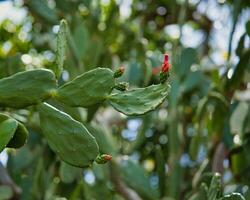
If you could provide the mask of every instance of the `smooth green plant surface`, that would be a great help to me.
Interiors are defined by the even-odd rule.
[[[21,123],[14,119],[4,114],[0,114],[0,138],[1,136],[0,145],[0,153],[6,147],[18,148],[24,145],[26,141],[28,133],[27,129]]]
[[[109,69],[105,68],[98,68],[93,70],[92,70],[81,75],[77,77],[71,81],[61,86],[58,90],[56,97],[58,100],[70,106],[77,107],[88,107],[92,106],[96,104],[101,104],[105,100],[112,90],[115,84],[115,80],[113,77],[114,72]]]
[[[66,162],[72,165],[79,167],[85,167],[91,165],[92,163],[99,153],[98,146],[95,139],[83,125],[79,122],[75,120],[64,112],[60,111],[48,104],[44,103],[39,105],[38,109],[40,116],[41,121],[40,124],[45,137],[53,151],[58,154],[61,159]]]
[[[140,115],[145,114],[150,111],[155,109],[164,101],[168,94],[170,89],[170,86],[165,84],[161,84],[157,85],[154,85],[144,88],[133,89],[133,90],[117,93],[111,94],[108,98],[109,103],[117,110],[127,115]]]
[[[40,103],[48,99],[51,95],[53,91],[56,87],[56,81],[54,73],[52,71],[44,69],[38,69],[36,70],[32,70],[18,73],[6,78],[0,79],[0,94],[1,92],[0,101],[0,105],[4,107],[23,108],[32,105]]]

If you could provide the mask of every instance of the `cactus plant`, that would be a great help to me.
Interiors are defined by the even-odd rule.
[[[221,30],[227,30],[227,26],[222,26],[224,17],[212,17],[200,7],[209,7],[210,1],[131,1],[125,8],[122,1],[44,0],[26,0],[21,2],[10,1],[12,5],[25,6],[26,18],[19,23],[0,19],[0,79],[25,70],[44,68],[51,69],[55,84],[44,91],[40,90],[48,81],[32,83],[33,75],[0,90],[0,113],[8,115],[0,123],[0,144],[1,150],[7,147],[0,156],[0,199],[58,199],[76,200],[81,199],[126,199],[211,200],[239,200],[250,199],[250,175],[249,171],[250,159],[248,153],[250,149],[250,108],[248,92],[249,88],[249,49],[250,23],[246,1],[213,1],[212,9],[220,16],[221,7],[226,12],[228,19],[232,17],[230,29],[230,44],[222,43],[229,47],[229,52],[212,43],[219,38]],[[30,135],[26,145],[19,150],[8,148],[21,146],[26,139],[20,133],[24,127],[20,122],[26,126]],[[159,106],[163,100],[169,87],[166,83],[170,78],[172,83],[170,97],[163,105]],[[116,70],[101,69],[100,75],[96,76],[92,72],[95,66],[106,66]],[[96,139],[99,148],[87,148],[89,139],[94,144]],[[5,170],[14,180],[5,182]],[[26,92],[16,93],[24,83]],[[212,172],[222,172],[223,185],[218,174],[212,175]],[[189,35],[191,31],[197,37],[195,42]],[[138,87],[157,88],[154,92]],[[170,56],[161,54],[166,50],[171,51]],[[59,21],[62,17],[68,19],[69,31],[65,20]],[[80,146],[76,153],[73,148],[76,143]],[[131,116],[126,116],[111,109],[113,108]],[[110,71],[108,78],[101,73]],[[123,8],[129,11],[124,17]],[[218,55],[219,50],[223,50],[223,55]],[[80,168],[90,165],[94,162],[92,167]],[[8,91],[15,86],[17,90]],[[74,133],[76,126],[79,134]],[[59,88],[55,85],[58,79]],[[0,88],[5,85],[0,82]],[[175,34],[177,27],[179,34]],[[149,85],[162,83],[156,86]],[[83,129],[81,123],[88,131]],[[87,74],[93,75],[86,78]]]
[[[32,105],[37,105],[40,114],[41,122],[41,127],[46,138],[50,146],[59,156],[64,161],[74,166],[83,167],[90,165],[96,158],[99,153],[98,146],[94,138],[84,126],[79,122],[48,104],[43,102],[51,97],[70,106],[75,107],[75,106],[88,107],[101,103],[107,99],[115,109],[128,115],[135,115],[144,114],[154,109],[161,104],[168,94],[169,86],[164,84],[154,85],[144,88],[135,89],[121,93],[110,94],[115,86],[115,81],[114,72],[106,68],[97,68],[83,74],[58,88],[56,82],[54,73],[49,70],[42,69],[20,72],[7,78],[0,79],[0,92],[2,92],[0,98],[0,105],[16,108],[21,108]],[[5,136],[1,144],[1,150],[7,145],[10,147],[18,147],[22,146],[26,138],[26,130],[24,126],[13,119],[7,119],[3,118],[1,125],[2,133]],[[15,132],[21,132],[16,135]]]
[[[111,105],[117,110],[127,115],[141,115],[153,110],[157,108],[164,100],[167,97],[170,87],[169,85],[161,84],[157,85],[152,85],[148,87],[144,88],[140,88],[118,93],[116,93],[109,95],[108,100]]]
[[[61,20],[57,37],[56,60],[56,65],[52,68],[54,72],[44,69],[39,69],[21,72],[0,80],[0,106],[4,107],[21,108],[32,105],[36,105],[40,115],[41,128],[52,150],[59,155],[62,160],[74,166],[81,167],[89,166],[95,159],[97,163],[104,163],[111,159],[111,157],[104,162],[99,160],[104,156],[99,154],[99,148],[94,137],[89,132],[84,125],[77,121],[67,114],[44,102],[51,97],[60,102],[72,107],[82,107],[90,109],[106,100],[118,111],[128,115],[141,115],[153,110],[161,104],[167,96],[170,86],[164,84],[154,85],[144,88],[138,88],[127,92],[128,83],[117,83],[116,78],[120,77],[124,72],[125,68],[121,67],[114,72],[107,68],[98,68],[86,72],[58,88],[56,78],[59,78],[63,69],[64,58],[66,49],[66,44],[67,24],[65,20]],[[2,119],[0,127],[2,138],[0,146],[1,151],[7,146],[12,147],[19,147],[24,144],[26,138],[27,132],[24,126],[15,120],[2,114]],[[111,93],[113,89],[118,89],[122,91],[121,93]]]
[[[38,70],[33,70],[21,72],[15,74],[9,77],[4,78],[0,80],[0,106],[4,107],[23,108],[32,105],[40,103],[47,99],[51,97],[53,92],[56,88],[56,80],[53,72],[49,70],[43,69],[36,69]]]
[[[21,123],[14,119],[4,114],[0,114],[0,139],[1,137],[0,144],[0,152],[6,147],[18,148],[20,147],[26,142],[27,134],[28,133],[26,129]]]
[[[41,123],[41,127],[45,137],[50,145],[51,149],[57,153],[62,160],[74,166],[81,167],[90,166],[99,153],[99,149],[95,139],[83,125],[79,122],[75,120],[70,116],[63,112],[58,110],[52,106],[46,103],[44,103],[37,106],[39,111]]]
[[[63,85],[59,88],[57,93],[55,97],[57,100],[62,102],[70,106],[77,107],[75,106],[85,107],[89,107],[93,105],[102,103],[105,100],[112,90],[115,84],[115,80],[113,76],[115,74],[110,69],[104,68],[98,68],[87,72],[77,77],[73,80]]]
[[[239,193],[233,193],[223,196],[222,195],[222,191],[221,176],[219,173],[215,173],[211,178],[210,184],[208,188],[207,185],[207,184],[203,182],[202,182],[198,192],[192,195],[189,199],[190,200],[201,200],[199,199],[206,200],[245,200],[245,198]]]
[[[61,20],[59,28],[59,31],[57,36],[57,40],[56,57],[56,65],[54,65],[54,67],[53,71],[54,71],[57,78],[59,78],[63,70],[64,59],[65,55],[66,47],[66,42],[67,28],[67,24],[66,20]]]

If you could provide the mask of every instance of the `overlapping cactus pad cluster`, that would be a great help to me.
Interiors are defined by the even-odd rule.
[[[64,54],[66,46],[66,36],[67,26],[64,20],[61,22],[57,40],[57,56],[56,60],[57,66],[53,71],[46,69],[37,69],[28,71],[20,72],[0,80],[0,106],[20,109],[29,106],[36,106],[40,116],[40,126],[47,141],[52,150],[64,161],[74,166],[83,167],[91,165],[95,158],[98,163],[105,163],[107,156],[100,156],[98,145],[95,139],[84,125],[74,119],[66,113],[61,111],[44,101],[53,99],[68,106],[88,108],[101,104],[105,101],[118,111],[128,115],[141,115],[153,110],[161,104],[167,96],[170,86],[163,82],[157,85],[152,85],[148,87],[129,90],[125,88],[118,90],[122,84],[117,82],[117,78],[122,75],[124,69],[120,68],[115,72],[107,68],[97,68],[81,75],[59,87],[57,85],[57,77],[60,77],[63,68]],[[25,143],[28,132],[24,125],[11,117],[4,114],[0,114],[0,152],[6,147],[18,148]]]

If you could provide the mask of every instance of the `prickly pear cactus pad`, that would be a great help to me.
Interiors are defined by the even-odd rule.
[[[63,70],[64,59],[65,55],[66,47],[66,40],[67,28],[67,24],[66,20],[61,20],[58,33],[57,35],[57,39],[56,56],[56,66],[53,71],[55,72],[57,78],[60,77],[61,73]]]
[[[67,114],[58,110],[47,103],[39,104],[38,108],[40,116],[40,122],[41,128],[48,143],[52,150],[64,161],[74,166],[81,167],[85,167],[90,165],[95,159],[99,153],[99,149],[95,139],[81,123],[75,120]]]
[[[22,123],[18,122],[18,126],[14,135],[12,139],[11,139],[7,145],[7,147],[14,148],[19,148],[23,146],[26,142],[28,135],[28,131],[24,125]]]
[[[0,114],[0,153],[5,147],[9,147],[18,148],[22,146],[23,146],[26,141],[27,136],[28,132],[24,126],[20,123],[14,119],[6,115],[2,114]]]
[[[9,77],[0,80],[0,106],[6,107],[21,108],[31,105],[37,104],[47,99],[51,96],[52,91],[56,89],[56,80],[54,74],[50,70],[42,69],[36,69],[38,70],[33,70],[21,72],[15,74]]]
[[[9,141],[10,141],[14,134],[16,129],[17,129],[17,125],[18,126],[16,121],[12,119],[7,119],[3,121],[0,124],[0,138],[1,136],[0,145],[0,152],[6,147]]]
[[[60,87],[56,96],[57,100],[62,102],[70,106],[77,107],[77,106],[82,107],[88,107],[102,102],[111,92],[115,84],[115,80],[113,76],[114,72],[109,69],[105,68],[98,68],[87,72],[77,77],[73,80]]]
[[[167,96],[170,88],[170,86],[165,84],[160,84],[158,85],[152,85],[148,87],[135,89],[128,91],[112,94],[108,97],[108,100],[111,105],[117,110],[127,115],[141,115],[153,110],[159,106],[164,100]]]

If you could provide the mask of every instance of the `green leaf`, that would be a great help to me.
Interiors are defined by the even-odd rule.
[[[234,193],[227,195],[219,199],[220,200],[245,200],[245,199],[241,194],[237,193]]]
[[[56,56],[56,66],[53,71],[55,72],[57,78],[59,78],[63,70],[63,66],[65,57],[66,47],[67,39],[66,41],[67,31],[67,24],[66,20],[61,20],[58,34],[57,35],[57,39]]]
[[[56,96],[57,100],[62,102],[70,106],[76,107],[78,106],[83,107],[87,107],[100,103],[105,100],[110,93],[113,88],[115,84],[114,78],[113,77],[113,73],[114,72],[109,69],[105,68],[99,68],[92,70],[85,73],[77,77],[73,80],[65,84],[58,89],[58,92]]]
[[[26,141],[28,133],[28,132],[24,126],[20,123],[14,119],[6,115],[2,114],[0,114],[0,139],[1,137],[0,144],[0,152],[6,147],[14,148],[18,148],[24,145]]]
[[[170,87],[169,85],[160,84],[158,85],[152,85],[148,87],[144,88],[139,88],[132,90],[129,91],[112,94],[109,96],[108,100],[111,105],[117,110],[127,115],[139,115],[144,114],[157,108],[164,100],[167,97]]]
[[[5,107],[22,108],[31,105],[38,104],[51,97],[53,93],[56,88],[56,80],[54,75],[51,71],[43,69],[39,69],[37,70],[33,70],[21,72],[15,74],[11,76],[6,78],[0,79],[0,106]]]
[[[39,114],[40,114],[41,127],[45,137],[47,140],[49,145],[54,152],[64,161],[74,166],[79,167],[85,167],[91,165],[92,163],[99,153],[98,146],[95,139],[83,125],[64,112],[58,110],[47,103],[42,104],[38,105]]]

